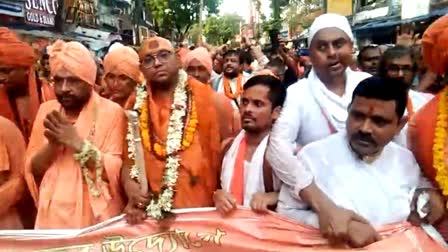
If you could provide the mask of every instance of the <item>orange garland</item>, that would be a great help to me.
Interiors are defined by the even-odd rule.
[[[143,104],[139,118],[139,124],[141,135],[142,141],[144,145],[147,150],[152,151],[160,158],[166,158],[167,154],[165,144],[154,140],[154,143],[151,143],[150,130],[148,129],[149,119],[148,108],[148,104],[147,99]],[[190,94],[191,106],[188,122],[185,124],[181,150],[183,151],[188,148],[192,144],[197,127],[198,123],[198,116],[195,102]]]
[[[225,94],[228,98],[233,99],[238,99],[240,95],[241,95],[243,91],[242,78],[243,77],[242,74],[239,74],[237,78],[237,88],[236,93],[233,93],[229,82],[229,79],[224,76],[223,77],[223,82]]]
[[[433,152],[433,166],[436,170],[436,175],[435,179],[444,196],[448,196],[448,169],[445,158],[446,142],[448,134],[447,127],[448,129],[448,87],[445,87],[440,93],[440,101],[439,99],[437,118],[435,131],[434,135]],[[445,207],[448,208],[448,202]]]

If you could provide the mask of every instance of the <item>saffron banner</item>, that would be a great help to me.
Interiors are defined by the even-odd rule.
[[[142,224],[133,226],[126,224],[121,216],[95,226],[80,230],[45,230],[23,231],[2,231],[0,237],[0,251],[88,252],[99,251],[106,252],[169,251],[173,252],[184,251],[211,251],[215,252],[228,251],[298,251],[336,251],[329,248],[326,240],[321,237],[317,229],[301,225],[274,213],[260,215],[249,210],[239,209],[229,216],[224,218],[211,208],[192,209],[177,211],[174,217],[160,222],[148,219]],[[382,240],[363,249],[365,251],[427,251],[436,252],[445,250],[427,236],[422,229],[404,223],[383,228],[381,232]]]

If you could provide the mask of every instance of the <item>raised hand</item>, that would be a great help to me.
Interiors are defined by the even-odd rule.
[[[401,26],[397,26],[396,31],[396,45],[400,45],[410,47],[412,47],[416,42],[418,40],[419,34],[415,34],[414,30],[416,25],[412,24],[405,24]]]
[[[53,111],[47,115],[44,121],[44,125],[45,129],[44,132],[44,136],[48,139],[50,143],[55,143],[63,145],[71,148],[75,150],[75,152],[80,152],[83,142],[77,131],[75,127],[64,118],[58,111]]]

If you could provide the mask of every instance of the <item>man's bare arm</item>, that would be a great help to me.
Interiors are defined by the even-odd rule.
[[[314,212],[318,214],[323,210],[324,210],[329,207],[335,207],[336,205],[329,199],[325,193],[323,193],[315,183],[316,182],[312,182],[309,186],[303,189],[299,192],[299,197],[304,201],[310,205]]]

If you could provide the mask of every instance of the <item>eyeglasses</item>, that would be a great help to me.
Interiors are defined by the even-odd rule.
[[[398,72],[402,71],[404,75],[405,74],[412,73],[414,69],[413,68],[412,66],[408,65],[392,65],[388,67],[388,71],[389,71],[393,73],[400,73]]]
[[[154,55],[149,55],[145,56],[142,62],[142,66],[147,69],[153,67],[155,64],[157,59],[160,63],[164,63],[168,62],[168,61],[172,55],[172,53],[168,51],[160,51],[160,52]]]

